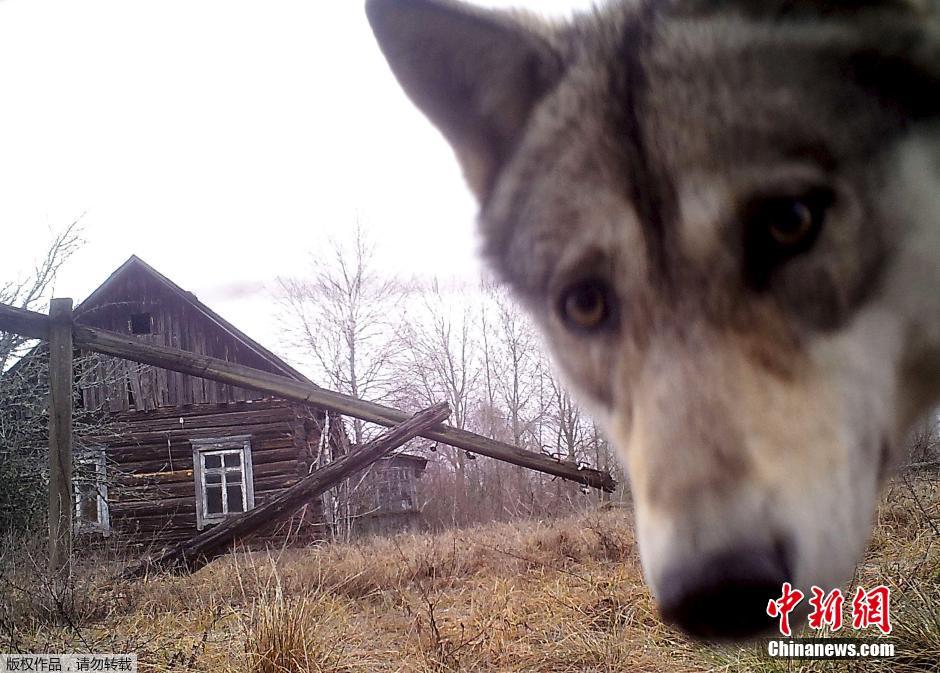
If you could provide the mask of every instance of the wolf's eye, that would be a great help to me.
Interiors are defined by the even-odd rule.
[[[824,221],[826,210],[832,202],[832,194],[828,189],[813,189],[800,197],[784,197],[762,198],[750,204],[745,217],[752,243],[790,253],[800,252],[812,245]]]
[[[601,328],[608,324],[612,316],[613,302],[613,294],[609,285],[605,282],[598,279],[589,279],[575,283],[564,290],[561,295],[559,305],[559,310],[563,319],[569,327],[585,331],[593,331]]]
[[[743,214],[745,245],[745,268],[747,274],[755,286],[761,287],[768,284],[771,272],[789,258],[809,250],[816,242],[825,220],[827,210],[832,204],[835,197],[831,189],[820,187],[809,190],[798,196],[775,196],[756,199],[747,205]]]
[[[802,201],[794,200],[780,205],[778,213],[768,213],[771,217],[767,224],[769,233],[775,242],[782,246],[796,246],[811,234],[816,224],[816,218],[810,207]]]

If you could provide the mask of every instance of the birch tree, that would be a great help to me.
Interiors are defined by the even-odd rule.
[[[300,278],[278,277],[278,300],[280,304],[282,325],[295,348],[318,372],[321,383],[331,389],[362,399],[381,401],[394,396],[398,387],[393,364],[400,351],[398,335],[403,316],[401,310],[402,287],[398,279],[382,273],[376,264],[375,247],[358,223],[350,242],[334,241],[313,254],[310,276]],[[365,439],[365,423],[353,418],[352,425],[354,443],[361,444]]]

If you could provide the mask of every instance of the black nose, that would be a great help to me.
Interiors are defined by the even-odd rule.
[[[704,562],[674,568],[664,575],[659,594],[662,617],[694,637],[707,640],[739,640],[756,636],[774,627],[778,622],[767,615],[768,601],[780,598],[783,582],[790,581],[784,549],[780,545],[764,548],[739,548],[707,558]]]

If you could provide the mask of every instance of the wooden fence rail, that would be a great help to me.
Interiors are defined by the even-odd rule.
[[[327,390],[307,382],[298,381],[223,360],[176,349],[146,344],[132,337],[75,324],[73,324],[73,339],[75,347],[270,394],[279,397],[309,404],[387,427],[402,423],[411,416],[403,411]],[[608,473],[591,468],[587,468],[443,424],[421,432],[420,436],[478,454],[610,492],[615,489],[616,483]],[[0,331],[9,331],[39,339],[49,339],[49,319],[45,315],[0,304]]]

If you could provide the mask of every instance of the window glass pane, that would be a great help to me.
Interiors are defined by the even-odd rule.
[[[98,500],[97,491],[94,484],[82,484],[79,488],[79,518],[82,522],[91,523],[98,523]]]
[[[206,487],[206,494],[205,513],[208,515],[219,514],[223,514],[222,501],[222,488],[217,486],[215,487]]]
[[[241,464],[241,454],[230,453],[232,454],[224,454],[224,463],[225,467],[239,467]]]
[[[228,511],[231,513],[243,511],[242,494],[242,489],[240,485],[229,485],[227,489]]]
[[[217,468],[222,466],[222,457],[217,454],[204,454],[204,464],[206,468]]]
[[[242,480],[242,474],[240,470],[234,470],[226,473],[226,481],[229,483],[240,483]]]
[[[222,479],[221,474],[217,473],[207,473],[203,476],[205,476],[205,482],[208,484],[220,484]]]

